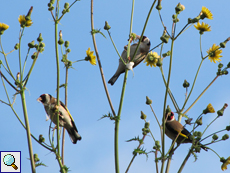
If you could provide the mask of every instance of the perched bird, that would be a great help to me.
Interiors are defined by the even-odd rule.
[[[190,138],[191,133],[186,129],[185,130],[184,126],[175,119],[174,114],[172,111],[168,116],[165,125],[165,133],[170,139],[175,140],[175,139],[178,135],[177,141],[176,140],[177,144],[184,143],[192,143],[192,140]],[[207,151],[207,148],[203,145],[198,142],[198,145],[200,145],[200,147],[206,151]],[[179,133],[179,137],[178,134],[178,132]]]
[[[149,38],[145,36],[143,36],[143,37],[140,44],[135,57],[133,60],[134,61],[134,65],[133,67],[137,66],[146,56],[150,48],[151,43],[150,42]],[[113,76],[108,82],[109,83],[112,85],[115,83],[118,78],[120,74],[124,73],[126,68],[125,64],[123,63],[121,59],[119,59],[119,64],[116,72]],[[130,46],[130,60],[132,60],[135,51],[138,44],[139,43],[135,43]],[[128,62],[127,57],[127,51],[128,50],[124,49],[121,56],[124,61],[125,62],[127,63]]]
[[[72,143],[76,144],[78,140],[81,140],[81,136],[79,134],[73,119],[67,108],[60,100],[59,105],[58,107],[57,104],[57,99],[52,96],[49,94],[43,94],[36,100],[43,104],[46,112],[51,119],[52,122],[57,125],[57,116],[55,112],[56,109],[58,109],[59,113],[59,126],[60,126],[64,127],[67,131],[69,135],[72,142]]]

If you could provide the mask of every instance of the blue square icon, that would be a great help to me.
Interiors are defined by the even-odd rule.
[[[18,172],[16,173],[21,173],[21,151],[0,151],[1,160],[0,165],[0,173],[13,173]]]

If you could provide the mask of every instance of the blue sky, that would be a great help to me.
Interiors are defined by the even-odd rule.
[[[98,172],[103,173],[114,172],[114,123],[106,119],[98,121],[102,115],[111,112],[103,87],[98,66],[93,66],[88,62],[82,61],[73,65],[74,69],[70,69],[69,74],[68,99],[68,108],[74,119],[83,140],[73,146],[67,134],[65,146],[65,163],[73,173],[77,172],[84,173]],[[42,33],[45,45],[45,51],[39,56],[27,86],[26,98],[31,132],[37,137],[42,133],[48,143],[48,131],[49,121],[45,121],[45,111],[41,103],[35,101],[41,94],[46,93],[56,96],[56,64],[54,44],[54,24],[46,2],[26,0],[22,1],[1,1],[2,8],[0,12],[0,22],[8,24],[9,28],[2,37],[2,42],[5,53],[11,51],[18,41],[20,26],[18,22],[19,15],[26,14],[32,5],[34,9],[32,15],[33,25],[25,30],[22,42],[22,58],[27,54],[27,44],[38,37],[39,33]],[[144,112],[150,122],[150,127],[156,139],[160,141],[160,132],[155,119],[150,109],[145,103],[145,97],[149,96],[153,101],[153,108],[161,122],[165,89],[159,68],[148,68],[143,62],[134,69],[134,76],[129,72],[120,124],[119,141],[120,171],[125,171],[132,157],[132,151],[139,145],[135,142],[126,143],[125,141],[141,134],[144,123],[140,118],[140,111]],[[107,81],[111,78],[117,68],[118,58],[107,33],[103,30],[104,22],[108,21],[111,27],[110,32],[120,54],[127,43],[129,32],[131,9],[131,1],[94,1],[94,20],[95,28],[100,29],[105,35],[107,39],[100,35],[95,35],[105,77]],[[185,97],[185,90],[182,86],[185,78],[191,85],[201,59],[200,57],[199,32],[192,26],[175,41],[170,87],[180,107],[182,107]],[[185,10],[179,16],[180,21],[177,25],[176,34],[180,31],[186,23],[188,18],[197,17],[203,5],[209,8],[213,14],[214,20],[205,19],[204,22],[211,25],[211,32],[205,33],[202,37],[202,43],[203,55],[214,43],[218,44],[226,39],[229,35],[230,20],[229,1],[208,1],[202,0],[193,2],[183,0],[179,2],[185,6]],[[85,51],[89,48],[93,49],[92,39],[90,33],[90,1],[82,1],[76,3],[60,22],[59,28],[63,34],[63,39],[70,41],[71,52],[68,57],[71,61],[84,59],[86,55]],[[27,144],[26,132],[15,117],[10,108],[0,103],[2,121],[0,135],[2,139],[0,145],[0,151],[22,151],[22,172],[30,172],[29,154]],[[210,102],[217,112],[226,103],[230,104],[230,82],[229,75],[219,77],[203,96],[187,114],[190,117],[195,119]],[[221,172],[219,158],[211,151],[206,152],[200,151],[197,162],[191,157],[184,168],[184,172]],[[203,63],[193,92],[187,104],[186,109],[191,104],[216,75],[218,63],[213,64],[207,58]],[[33,150],[48,167],[38,167],[36,172],[59,172],[59,167],[54,155],[33,140]],[[140,0],[135,2],[133,28],[133,32],[141,34],[152,1]],[[164,32],[155,6],[144,34],[151,39],[151,48],[160,43],[160,36]],[[147,161],[144,155],[137,156],[130,169],[130,173],[155,171],[154,155],[150,154]],[[161,14],[168,31],[171,32],[172,16],[175,12],[174,8],[179,1],[162,1],[162,7]],[[118,109],[123,79],[122,74],[113,86],[107,85],[116,113]],[[171,166],[170,172],[176,172],[188,152],[190,145],[185,143],[174,154]],[[228,107],[223,117],[219,118],[207,131],[204,136],[224,128],[230,124],[230,112]],[[226,158],[230,156],[229,140],[209,146],[221,156]],[[16,51],[7,56],[12,72],[16,75],[19,70],[18,59],[18,52]],[[202,131],[215,118],[217,113],[204,115],[203,124],[198,130]],[[228,43],[222,54],[221,62],[226,66],[229,61],[230,50]],[[18,95],[14,107],[24,123],[21,104],[21,100]],[[147,136],[144,146],[148,151],[152,149],[154,142],[151,138]],[[64,83],[65,68],[61,62],[60,69],[60,84]],[[169,58],[166,58],[163,62],[164,73],[167,74]],[[1,84],[0,89],[0,99],[6,101],[6,96]],[[64,89],[60,89],[60,99],[64,101]],[[28,70],[32,61],[29,57],[25,70]],[[166,149],[170,146],[171,140],[166,137]],[[164,53],[170,49],[170,43],[164,46]],[[171,102],[168,97],[168,105],[175,111]],[[14,91],[8,86],[8,92],[13,95]],[[65,2],[61,1],[61,10]],[[160,48],[154,50],[159,54]],[[186,126],[190,131],[192,127]],[[1,54],[0,59],[4,60]]]

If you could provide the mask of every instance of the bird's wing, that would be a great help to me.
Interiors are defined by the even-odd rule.
[[[75,123],[72,116],[71,115],[68,109],[64,104],[64,103],[60,101],[61,106],[63,106],[63,107],[67,112],[71,119],[71,122],[75,130],[78,132],[77,128],[76,127]]]
[[[188,138],[189,133],[190,134],[187,129],[184,128],[182,124],[181,124],[177,121],[173,121],[175,122],[167,122],[166,125],[167,129],[172,132],[176,134],[180,133],[178,134],[183,137]]]

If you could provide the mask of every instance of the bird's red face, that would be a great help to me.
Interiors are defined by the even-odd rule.
[[[172,111],[168,116],[167,120],[170,121],[175,119],[174,114]]]

